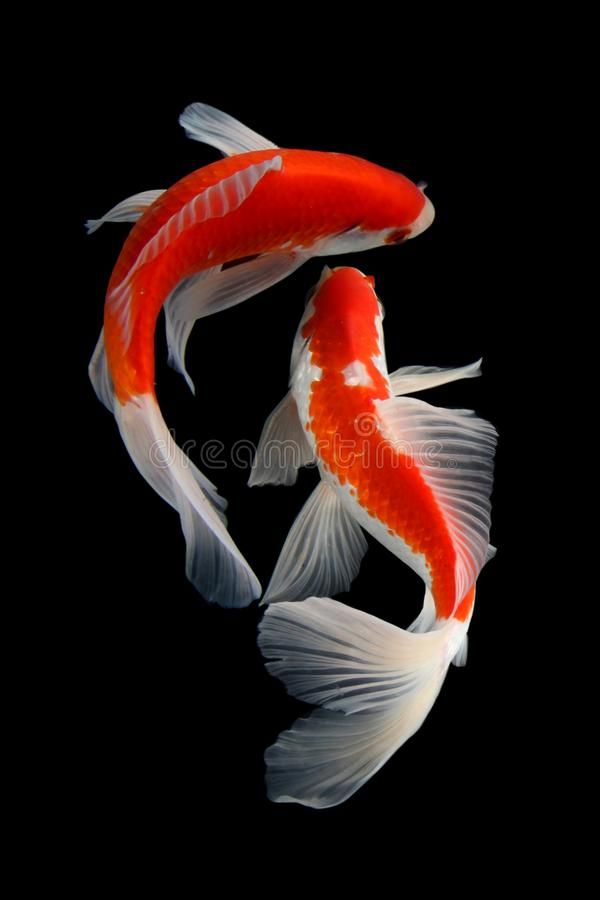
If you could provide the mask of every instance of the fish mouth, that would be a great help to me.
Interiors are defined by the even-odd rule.
[[[435,217],[435,209],[428,197],[425,197],[425,202],[424,206],[416,220],[412,224],[407,239],[411,239],[423,233],[432,223]]]

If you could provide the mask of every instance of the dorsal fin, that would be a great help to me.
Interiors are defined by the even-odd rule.
[[[282,170],[282,157],[277,155],[258,163],[247,166],[213,184],[195,196],[174,213],[145,245],[123,280],[111,293],[107,301],[120,323],[124,342],[128,347],[131,336],[130,307],[130,287],[134,274],[144,265],[152,261],[177,239],[186,229],[211,219],[222,218],[242,205],[266,174]]]

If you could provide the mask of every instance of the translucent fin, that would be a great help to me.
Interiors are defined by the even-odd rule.
[[[145,191],[134,195],[122,201],[97,220],[88,220],[85,224],[88,234],[94,233],[104,224],[110,222],[136,222],[148,208],[164,193],[164,189]]]
[[[302,603],[281,603],[268,608],[260,625],[259,648],[268,659],[267,670],[282,680],[290,694],[304,701],[327,707],[295,722],[266,752],[268,797],[277,802],[295,802],[319,808],[340,804],[358,790],[423,723],[439,692],[450,663],[462,641],[467,626],[452,620],[439,629],[422,634],[408,632],[330,599],[312,597]]]
[[[270,582],[261,603],[275,603],[286,600],[300,600],[314,593],[335,594],[349,589],[352,581],[358,573],[361,561],[367,549],[367,543],[360,527],[344,509],[333,488],[322,481],[313,492],[300,512],[288,535],[281,552]]]
[[[215,276],[220,270],[220,266],[199,273],[195,276],[182,282],[169,296],[164,305],[166,335],[169,365],[183,376],[191,391],[195,395],[195,386],[185,366],[185,354],[188,340],[194,324],[194,320],[182,319],[179,314],[181,297],[186,295],[192,288],[200,296],[203,289],[206,294],[207,288],[205,283]]]
[[[468,634],[465,634],[462,642],[457,652],[452,661],[452,664],[457,667],[463,667],[466,665],[468,653]]]
[[[456,368],[447,368],[416,366],[407,366],[400,368],[393,373],[389,377],[394,395],[397,396],[429,389],[443,384],[462,379],[477,377],[481,375],[481,358],[471,364]]]
[[[187,456],[184,456],[185,463],[190,473],[204,494],[208,497],[214,508],[217,515],[225,527],[227,527],[227,517],[225,513],[228,503],[226,499],[219,494],[216,485],[200,470],[195,465]]]
[[[320,809],[336,806],[348,799],[385,764],[402,742],[396,717],[390,713],[360,713],[353,716],[345,716],[341,713],[326,709],[316,709],[307,717],[297,719],[289,729],[281,733],[275,743],[265,751],[267,796],[275,803],[297,803],[311,808]]]
[[[130,282],[134,273],[142,266],[152,261],[170,245],[185,231],[191,227],[212,219],[223,218],[229,213],[239,208],[252,193],[261,180],[269,173],[280,171],[282,167],[282,156],[276,156],[261,162],[247,166],[201,191],[174,213],[145,245],[129,270],[127,276],[114,290],[109,298],[109,302],[119,303],[119,298]]]
[[[193,383],[185,368],[185,355],[186,347],[194,322],[198,319],[223,310],[238,304],[284,279],[307,260],[309,256],[299,253],[264,255],[250,261],[222,270],[218,267],[202,272],[185,282],[172,293],[165,304],[166,326],[170,364],[182,374],[193,392]]]
[[[422,633],[432,630],[435,624],[437,615],[434,600],[430,590],[427,587],[425,594],[421,612],[407,630],[417,633]]]
[[[455,593],[456,603],[460,602],[476,579],[485,562],[488,551],[494,452],[496,443],[496,431],[490,423],[477,417],[469,411],[440,409],[415,398],[400,397],[376,402],[383,435],[405,453],[409,453],[432,492],[448,526],[457,555]]]
[[[314,463],[315,457],[299,418],[297,406],[292,393],[289,392],[267,418],[259,441],[248,483],[251,487],[269,484],[276,485],[282,484],[288,486],[296,482],[299,468]]]
[[[103,328],[102,329],[88,368],[88,373],[98,399],[113,413],[114,396],[113,385],[108,366],[105,349]]]
[[[221,510],[215,508],[215,502],[222,508],[224,503],[209,480],[205,478],[174,442],[165,424],[155,399],[150,395],[139,395],[126,404],[115,403],[115,415],[125,444],[138,470],[161,497],[179,512],[186,543],[186,575],[207,600],[225,606],[245,606],[260,595],[261,585],[225,528]]]
[[[187,137],[216,148],[225,156],[229,156],[254,150],[271,149],[277,149],[276,145],[241,123],[231,116],[211,106],[201,103],[195,103],[188,106],[180,116],[179,123],[184,129]]]
[[[309,258],[308,254],[294,252],[267,254],[223,270],[209,283],[204,284],[201,279],[194,279],[179,292],[176,305],[177,315],[180,319],[193,322],[200,318],[225,310],[263,291],[282,280],[302,265]]]

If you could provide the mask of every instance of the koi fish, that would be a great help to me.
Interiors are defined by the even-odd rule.
[[[480,374],[480,361],[454,370],[408,365],[388,375],[382,333],[383,310],[375,292],[373,279],[352,268],[325,269],[302,320],[293,347],[289,393],[265,422],[249,484],[294,483],[299,466],[317,462],[321,480],[291,528],[262,602],[270,603],[260,626],[259,643],[270,672],[283,681],[289,693],[301,700],[324,707],[299,720],[266,751],[269,798],[323,808],[341,803],[363,785],[421,725],[437,697],[450,663],[464,665],[477,576],[489,556],[490,500],[496,432],[491,424],[462,409],[440,409],[405,394]],[[419,574],[426,586],[423,610],[407,631],[327,597],[350,588],[367,547],[363,529]]]
[[[179,119],[188,136],[217,148],[227,157],[195,171],[165,191],[147,191],[124,200],[98,220],[86,223],[91,233],[106,222],[135,222],[110,278],[105,303],[104,326],[88,371],[99,399],[114,413],[122,438],[138,470],[152,486],[179,513],[186,543],[186,573],[207,600],[227,606],[244,606],[261,595],[261,585],[227,531],[224,501],[213,484],[191,463],[171,438],[158,406],[154,388],[154,333],[159,310],[164,307],[170,362],[194,389],[185,367],[185,348],[195,320],[235,305],[285,278],[312,256],[343,253],[404,241],[424,231],[433,222],[434,208],[421,189],[401,175],[355,157],[334,153],[281,149],[226,114],[204,104],[192,104]]]

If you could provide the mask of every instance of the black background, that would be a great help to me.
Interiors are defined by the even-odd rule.
[[[537,809],[536,761],[529,737],[534,726],[536,689],[529,670],[527,575],[523,561],[531,535],[523,507],[521,449],[524,415],[517,402],[537,311],[516,286],[520,251],[514,239],[516,211],[526,204],[520,145],[522,107],[483,54],[460,71],[447,69],[425,83],[388,60],[385,72],[373,69],[374,50],[367,75],[354,65],[321,73],[285,65],[285,60],[230,71],[206,61],[178,77],[147,69],[142,76],[96,78],[86,85],[86,105],[73,105],[66,155],[72,178],[66,201],[73,302],[62,326],[68,347],[70,441],[76,446],[71,523],[59,568],[66,595],[60,608],[62,685],[72,732],[62,761],[76,787],[76,809],[83,820],[109,821],[114,835],[149,832],[186,820],[191,842],[208,821],[229,840],[246,840],[248,835],[309,834],[316,828],[362,830],[390,815],[399,838],[451,819],[474,828],[518,809],[521,827]],[[472,408],[495,424],[500,434],[494,494],[492,539],[499,553],[480,576],[466,669],[451,669],[438,701],[420,731],[346,804],[325,812],[268,803],[263,786],[265,748],[305,709],[265,673],[255,640],[260,610],[226,611],[205,604],[184,577],[184,544],[176,515],[154,494],[133,467],[110,414],[96,401],[86,368],[101,326],[104,290],[129,226],[109,224],[88,238],[82,224],[136,191],[167,187],[192,170],[217,158],[217,152],[186,139],[176,119],[187,103],[198,99],[222,108],[281,146],[347,151],[427,182],[437,218],[428,232],[407,244],[334,259],[374,275],[386,312],[384,327],[389,369],[407,364],[462,365],[483,356],[483,377],[430,391],[425,398],[434,404]],[[162,326],[157,339],[157,390],[162,411],[178,442],[221,439],[227,452],[237,440],[257,441],[265,418],[286,391],[291,344],[307,295],[327,260],[313,260],[282,284],[234,309],[198,323],[188,346],[188,368],[197,386],[196,399],[167,364]],[[315,471],[302,472],[295,488],[247,489],[248,470],[230,466],[209,473],[229,502],[229,530],[265,586],[291,523],[316,481]],[[369,539],[370,548],[351,593],[339,598],[403,626],[419,609],[423,585],[403,565]]]

